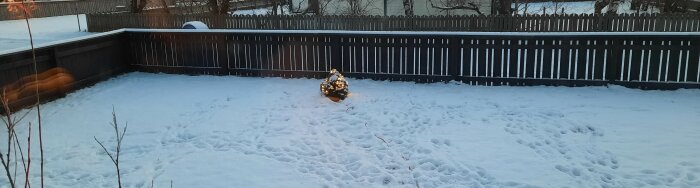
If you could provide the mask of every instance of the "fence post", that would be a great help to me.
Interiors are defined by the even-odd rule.
[[[619,66],[622,61],[620,60],[621,56],[622,50],[620,46],[623,43],[618,39],[614,39],[610,37],[606,37],[608,38],[610,43],[606,46],[610,49],[610,57],[607,61],[606,76],[608,83],[608,84],[612,84],[616,81],[617,81],[620,76],[619,72],[620,74]]]
[[[230,75],[230,69],[228,59],[228,55],[224,55],[224,54],[228,54],[227,51],[227,46],[229,42],[229,34],[222,34],[217,36],[221,38],[218,38],[216,41],[217,46],[218,60],[217,60],[221,69],[219,75]]]
[[[450,37],[448,40],[449,44],[448,53],[449,51],[448,64],[448,74],[453,77],[453,80],[460,80],[459,78],[461,70],[461,66],[462,62],[460,58],[460,54],[462,45],[461,42],[461,38],[460,38],[456,36],[454,37]]]
[[[341,57],[342,51],[342,45],[343,45],[340,40],[341,35],[331,35],[331,42],[330,46],[331,50],[331,65],[330,69],[335,69],[341,72],[345,72],[341,63],[342,59]]]

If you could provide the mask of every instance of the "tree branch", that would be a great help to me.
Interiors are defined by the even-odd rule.
[[[429,1],[432,8],[434,8],[442,10],[471,10],[476,12],[477,14],[482,15],[483,15],[479,8],[479,7],[480,6],[473,2],[466,2],[466,4],[461,4],[450,6],[438,6],[433,3],[433,0],[427,0]]]
[[[114,158],[111,154],[102,143],[103,142],[100,142],[95,136],[94,138],[95,140],[107,154],[110,158],[112,162],[116,165],[116,162]]]
[[[104,144],[95,137],[94,136],[94,140],[98,143],[108,156],[113,163],[115,165],[117,174],[118,182],[118,187],[120,188],[122,187],[121,182],[121,176],[119,164],[119,160],[122,142],[126,132],[128,125],[127,123],[120,134],[117,118],[116,113],[113,106],[112,119],[111,125],[114,129],[117,143],[116,150],[115,154],[110,153],[108,149],[104,146]]]

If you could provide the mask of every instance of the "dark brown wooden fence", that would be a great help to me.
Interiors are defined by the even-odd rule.
[[[43,99],[51,99],[60,96],[61,93],[59,88],[71,88],[70,90],[78,89],[89,85],[103,79],[108,78],[118,73],[126,71],[125,63],[129,60],[122,55],[127,52],[123,41],[125,36],[121,33],[114,33],[96,37],[89,37],[85,39],[36,48],[36,59],[38,72],[42,73],[50,69],[60,67],[68,71],[73,79],[73,81],[67,85],[60,87],[43,85],[41,94]],[[25,51],[12,52],[4,54],[0,54],[0,89],[11,84],[16,84],[20,79],[34,74],[34,69],[31,50],[23,50]],[[24,95],[18,99],[13,101],[11,106],[16,107],[27,106],[36,102],[34,92],[28,92],[32,95]],[[18,89],[13,92],[19,92]]]
[[[198,75],[198,74],[285,77],[323,77],[334,67],[349,77],[422,82],[434,82],[456,80],[469,84],[488,85],[542,85],[583,86],[615,84],[633,88],[656,89],[700,88],[700,34],[696,33],[494,33],[438,32],[306,31],[237,30],[220,31],[161,30],[127,29],[85,39],[37,48],[37,62],[40,72],[56,67],[64,67],[76,80],[70,85],[75,89],[125,71],[159,72]],[[33,73],[31,50],[0,54],[0,86],[5,86]],[[13,104],[20,106],[33,103],[33,96],[27,96]]]
[[[431,82],[457,80],[472,84],[495,85],[555,85],[578,86],[615,84],[650,89],[699,88],[700,35],[687,33],[638,33],[567,34],[563,33],[541,34],[527,33],[377,32],[320,31],[316,32],[284,31],[159,32],[137,30],[128,33],[132,63],[138,70],[159,72],[197,74],[298,77],[303,76],[322,77],[333,67],[351,77]]]
[[[92,14],[87,17],[89,30],[95,32],[108,31],[123,28],[160,28],[171,29],[180,28],[184,22],[197,20],[207,23],[211,28],[224,29],[263,29],[286,30],[354,30],[377,31],[446,31],[531,32],[632,32],[647,31],[670,32],[693,32],[700,31],[700,14],[677,14],[607,15],[542,15],[520,16],[419,16],[412,17],[398,16],[385,17],[375,16],[232,16],[192,15],[140,14]]]
[[[31,12],[34,18],[58,16],[80,14],[107,12],[113,12],[118,11],[117,6],[127,6],[127,0],[64,0],[62,1],[39,1],[34,3]],[[24,15],[20,13],[8,12],[8,6],[15,6],[20,3],[0,3],[0,20],[24,19]]]

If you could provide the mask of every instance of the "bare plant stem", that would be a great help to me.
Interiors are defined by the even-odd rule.
[[[38,78],[38,70],[36,60],[36,54],[33,41],[33,37],[31,29],[29,22],[30,15],[27,9],[24,9],[24,16],[29,35],[30,40],[30,44],[32,52],[32,57],[34,73],[35,83],[37,83],[35,88],[36,102],[37,116],[39,136],[40,156],[40,169],[41,187],[44,188],[44,157],[43,146],[42,125],[41,114],[39,89]],[[23,4],[24,7],[24,1]],[[28,150],[29,152],[29,147]]]
[[[9,182],[11,187],[14,188],[15,186],[15,179],[12,178],[10,171],[10,165],[11,161],[10,154],[12,152],[10,147],[11,145],[14,129],[15,121],[13,121],[12,113],[11,112],[8,99],[6,97],[5,89],[3,88],[0,94],[0,106],[1,104],[5,113],[2,120],[5,125],[7,129],[8,135],[8,140],[7,159],[6,161],[3,155],[1,150],[0,153],[0,159],[4,168]]]
[[[30,121],[28,128],[29,132],[28,130],[27,147],[27,163],[25,177],[25,188],[29,188],[30,186],[29,179],[30,168],[31,160],[30,156],[31,152],[31,123]]]
[[[22,163],[22,168],[26,174],[27,170],[27,164],[26,164],[24,156],[22,151],[23,151],[17,135],[15,131],[13,131],[13,132],[15,143],[14,145],[18,148],[14,150],[16,154],[18,150],[19,151]],[[16,157],[15,158],[15,163],[18,161]],[[15,170],[17,169],[17,165],[15,165]],[[17,178],[15,173],[15,175],[15,181]]]
[[[14,160],[14,179],[17,179],[17,169],[18,163],[17,161],[19,160]],[[17,144],[13,144],[14,152],[14,158],[17,159],[17,149],[18,145]]]
[[[3,156],[2,157],[2,153],[0,153],[0,159],[1,159],[6,172],[7,177],[11,186],[12,187],[14,188],[15,186],[15,184],[12,177],[11,178],[11,174],[9,170],[9,165],[7,165],[5,160]],[[8,163],[9,161],[9,157],[7,161]]]
[[[111,153],[106,148],[101,141],[99,141],[95,136],[94,139],[102,148],[109,157],[113,163],[115,165],[117,174],[118,182],[118,187],[121,188],[122,186],[121,181],[121,177],[119,163],[119,159],[122,141],[123,139],[128,126],[126,123],[120,135],[116,114],[113,108],[112,118],[112,122],[111,124],[115,131],[117,144],[116,151],[114,155]]]
[[[80,33],[82,31],[80,23],[80,15],[78,11],[77,4],[79,2],[75,2],[73,3],[74,7],[73,7],[76,14],[77,21],[78,25],[77,23],[78,27]]]

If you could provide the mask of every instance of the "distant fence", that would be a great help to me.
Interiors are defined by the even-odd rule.
[[[700,88],[700,33],[538,33],[422,32],[320,31],[288,31],[240,30],[218,31],[166,30],[128,29],[79,40],[37,48],[37,64],[40,72],[56,67],[66,68],[76,81],[70,84],[76,89],[121,72],[131,71],[159,72],[197,75],[201,74],[276,77],[304,77],[323,78],[331,68],[338,69],[348,77],[422,82],[459,81],[469,84],[486,85],[531,85],[596,86],[612,84],[635,88],[656,89]],[[31,50],[0,54],[0,86],[15,83],[23,77],[33,74]],[[17,106],[25,106],[33,103],[33,96],[27,96],[13,104]]]
[[[477,31],[500,32],[636,32],[645,31],[668,32],[695,32],[700,31],[700,14],[680,14],[582,15],[544,15],[510,16],[499,15],[495,16],[417,16],[413,17],[399,16],[384,17],[376,16],[239,16],[213,15],[179,15],[157,14],[89,14],[87,18],[89,30],[95,32],[108,31],[123,28],[158,28],[169,29],[180,28],[183,22],[197,20],[207,23],[211,28],[226,29],[261,29],[284,30],[354,30],[377,31]]]
[[[60,1],[38,1],[34,2],[34,8],[31,12],[34,18],[58,16],[80,14],[107,12],[112,12],[117,11],[117,6],[127,6],[127,0],[62,0]],[[18,5],[22,3],[0,3],[0,20],[24,19],[24,15],[20,12],[17,13],[9,12],[8,6]]]

